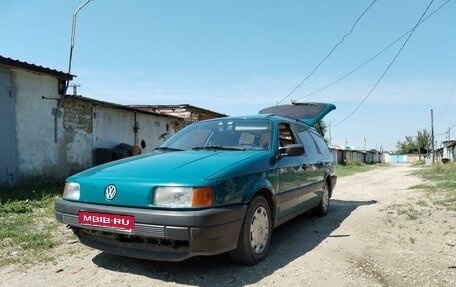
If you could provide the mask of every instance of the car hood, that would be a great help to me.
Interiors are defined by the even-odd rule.
[[[293,103],[290,105],[278,105],[266,108],[259,111],[260,114],[274,114],[280,116],[285,116],[294,118],[299,120],[311,126],[315,125],[319,121],[330,112],[335,109],[336,109],[335,105],[327,103]]]
[[[155,152],[110,163],[84,171],[69,178],[68,181],[80,178],[92,179],[97,178],[112,179],[116,181],[120,179],[148,182],[173,183],[185,183],[206,180],[212,177],[216,177],[222,171],[232,166],[265,153],[265,151],[180,151],[176,152]]]

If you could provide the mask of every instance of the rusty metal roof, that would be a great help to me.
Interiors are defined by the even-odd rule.
[[[182,119],[180,117],[167,114],[164,114],[152,111],[139,108],[137,108],[133,106],[124,105],[110,102],[99,100],[87,97],[70,95],[66,94],[66,99],[70,99],[82,101],[89,102],[93,104],[119,109],[128,111],[137,112],[148,114],[165,117],[178,119]]]
[[[208,113],[216,116],[217,117],[227,117],[228,115],[220,113],[210,110],[202,108],[188,104],[178,104],[176,105],[130,105],[130,107],[140,109],[152,111],[156,112],[163,109],[177,110],[182,109],[190,111],[195,111],[199,112]]]
[[[6,57],[4,57],[0,55],[0,64],[12,67],[19,68],[39,73],[45,74],[56,77],[56,78],[64,80],[72,80],[76,76],[71,74],[60,71],[53,69],[37,65],[26,62],[13,59]]]

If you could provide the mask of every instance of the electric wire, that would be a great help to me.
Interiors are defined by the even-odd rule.
[[[349,32],[345,34],[342,38],[331,50],[316,66],[301,82],[284,97],[278,102],[278,104],[282,103],[285,100],[298,89],[299,89],[304,82],[313,75],[318,68],[323,64],[323,62],[327,60],[338,46],[342,44],[342,43],[345,39],[347,37],[352,33],[355,27],[360,20],[365,14],[373,5],[377,0],[373,0],[371,3],[357,19],[352,26]]]
[[[341,124],[348,120],[364,103],[369,97],[375,89],[379,84],[391,67],[398,57],[418,26],[426,14],[430,7],[434,1],[435,0],[431,0],[419,20],[413,28],[412,30],[390,63],[374,85],[356,108],[344,119],[340,122],[334,125],[336,126]]]
[[[294,99],[297,100],[309,97],[326,89],[341,81],[349,76],[366,65],[389,49],[398,42],[402,39],[414,29],[412,28],[406,32],[401,36],[397,39],[384,48],[379,52],[364,62],[348,73],[339,78],[332,82],[324,86],[319,89],[312,92],[301,97]],[[451,0],[447,0],[447,1],[443,3],[436,9],[422,20],[419,24],[420,25],[432,16]]]
[[[445,107],[440,117],[438,122],[440,122],[445,114],[448,107],[453,94],[456,93],[456,76],[453,82],[450,91],[450,92],[447,99]]]

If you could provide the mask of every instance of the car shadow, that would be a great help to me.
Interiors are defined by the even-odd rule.
[[[301,215],[278,227],[273,230],[271,244],[267,258],[255,266],[248,266],[238,265],[232,262],[227,254],[212,256],[204,256],[196,257],[180,262],[168,262],[152,261],[122,257],[102,252],[95,256],[92,261],[101,268],[118,272],[134,274],[166,282],[200,286],[243,286],[256,283],[310,251],[329,237],[348,237],[352,234],[332,234],[351,213],[359,207],[376,203],[376,201],[345,201],[332,199],[330,205],[330,211],[326,217],[315,217],[308,213]]]

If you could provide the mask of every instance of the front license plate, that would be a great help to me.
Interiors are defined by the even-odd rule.
[[[130,231],[134,229],[134,217],[132,216],[111,214],[93,212],[85,211],[80,211],[78,215],[78,223],[82,225],[86,225],[111,228],[118,229],[126,230]]]

